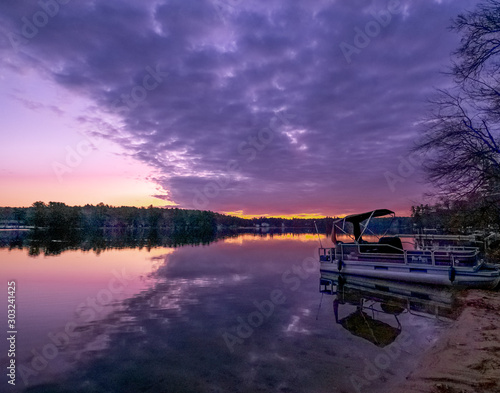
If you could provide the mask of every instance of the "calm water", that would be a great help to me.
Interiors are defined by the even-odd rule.
[[[442,291],[420,296],[421,301],[413,304],[402,295],[393,299],[375,291],[348,284],[340,291],[332,277],[329,292],[338,290],[338,295],[319,293],[320,276],[316,262],[318,238],[311,234],[265,235],[243,234],[204,245],[190,245],[173,248],[164,246],[108,249],[98,253],[91,250],[71,249],[45,257],[43,252],[31,257],[27,248],[0,249],[1,290],[0,307],[6,317],[7,280],[15,279],[17,284],[16,388],[7,385],[7,376],[2,377],[0,391],[59,392],[312,392],[383,392],[389,385],[401,380],[413,369],[420,353],[431,346],[441,332],[449,326],[453,299],[449,293]],[[7,347],[3,338],[0,356],[2,367],[7,365]],[[2,325],[2,335],[6,335],[7,325]],[[412,293],[403,288],[400,293]]]

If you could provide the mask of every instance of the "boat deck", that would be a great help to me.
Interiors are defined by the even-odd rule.
[[[346,262],[351,261],[361,261],[377,263],[382,263],[421,265],[439,266],[448,267],[452,266],[457,267],[474,267],[477,263],[478,249],[471,247],[452,247],[416,250],[406,250],[387,244],[381,245],[377,243],[357,244],[345,244],[341,243],[334,248],[320,248],[320,261],[324,262],[341,260]]]

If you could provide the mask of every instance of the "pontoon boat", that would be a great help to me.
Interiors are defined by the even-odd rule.
[[[382,236],[375,242],[369,242],[362,239],[367,230],[371,219],[378,217],[389,216],[395,216],[394,212],[386,209],[379,209],[364,213],[351,215],[334,221],[331,237],[335,247],[328,248],[320,247],[319,252],[320,266],[321,272],[340,272],[345,276],[359,276],[426,284],[494,289],[500,283],[500,270],[496,266],[484,263],[479,257],[479,249],[475,247],[424,245],[416,249],[404,247],[400,236]],[[353,231],[352,242],[346,243],[337,240],[339,231],[347,233],[346,228],[351,223]]]

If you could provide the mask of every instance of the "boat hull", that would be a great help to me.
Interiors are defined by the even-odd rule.
[[[368,277],[373,278],[405,282],[447,286],[492,289],[496,287],[500,281],[500,270],[496,268],[483,265],[473,268],[454,267],[452,271],[451,267],[414,264],[373,263],[358,261],[345,261],[341,263],[335,260],[332,262],[320,262],[320,266],[321,272],[328,272],[341,273],[346,276]]]

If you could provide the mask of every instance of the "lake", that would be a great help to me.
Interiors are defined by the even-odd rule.
[[[133,243],[105,243],[100,248],[85,240],[69,247],[60,246],[61,240],[53,239],[40,247],[26,246],[26,242],[4,244],[0,251],[1,287],[0,310],[7,317],[7,281],[16,281],[16,386],[7,385],[8,376],[2,377],[2,391],[61,392],[382,392],[389,386],[402,380],[415,366],[420,354],[432,345],[453,319],[454,295],[442,289],[413,303],[402,295],[393,299],[379,292],[348,285],[340,291],[335,285],[320,294],[320,274],[317,260],[318,236],[313,234],[281,233],[241,233],[194,244],[139,241],[132,237]],[[8,363],[8,343],[2,338],[0,358],[4,368]],[[329,244],[326,236],[321,236],[322,245]],[[7,326],[3,325],[2,334],[8,337]]]

